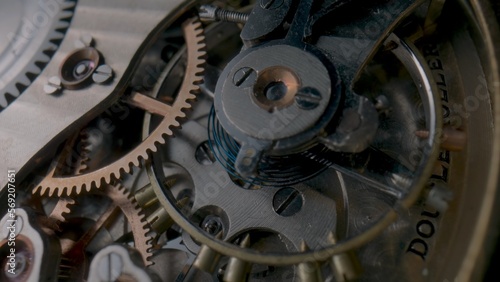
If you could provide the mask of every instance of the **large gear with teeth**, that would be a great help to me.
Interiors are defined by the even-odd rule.
[[[190,19],[184,23],[183,27],[187,50],[187,58],[186,70],[183,81],[176,98],[172,105],[168,105],[160,102],[148,96],[137,92],[133,93],[130,99],[134,105],[138,107],[163,117],[163,119],[153,132],[139,145],[122,157],[108,166],[89,172],[74,176],[62,177],[54,176],[55,167],[49,171],[48,176],[41,181],[32,192],[44,195],[73,195],[99,187],[104,183],[108,184],[115,180],[119,179],[124,173],[131,173],[133,167],[137,167],[141,165],[141,161],[149,159],[149,154],[156,151],[158,145],[165,143],[165,137],[173,134],[172,129],[180,126],[179,118],[180,119],[186,116],[185,111],[191,108],[190,102],[196,98],[196,94],[199,90],[199,85],[203,79],[203,69],[205,52],[204,50],[205,46],[202,26],[200,22],[194,19]]]
[[[1,39],[0,44],[0,111],[6,107],[24,91],[43,69],[57,49],[64,36],[72,18],[76,2],[71,0],[50,0],[34,1],[24,0],[22,1],[4,1],[0,10],[0,35]]]

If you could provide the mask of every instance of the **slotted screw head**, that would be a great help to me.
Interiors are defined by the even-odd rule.
[[[75,40],[74,44],[75,48],[83,48],[88,47],[92,45],[94,40],[92,36],[89,34],[83,34],[79,39]]]
[[[113,71],[111,67],[107,65],[100,65],[95,71],[92,76],[93,81],[96,83],[101,84],[106,82],[113,77]]]
[[[233,76],[233,84],[238,87],[243,87],[243,88],[247,87],[252,86],[255,81],[257,78],[257,73],[252,68],[248,67],[243,67],[235,72]]]
[[[61,80],[58,76],[53,76],[51,77],[50,77],[47,83],[47,84],[44,85],[43,89],[46,94],[54,94],[58,92],[62,89],[62,85]]]

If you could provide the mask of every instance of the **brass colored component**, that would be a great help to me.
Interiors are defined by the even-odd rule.
[[[206,245],[202,245],[200,250],[193,264],[193,266],[199,269],[210,273],[214,272],[221,258],[221,255],[207,246]],[[222,232],[219,232],[216,236],[217,240],[222,238]]]
[[[150,159],[149,152],[156,151],[159,144],[165,143],[165,136],[172,136],[172,128],[181,126],[178,119],[186,116],[185,110],[191,108],[190,101],[194,100],[199,90],[199,85],[203,78],[202,74],[203,68],[205,51],[203,51],[205,47],[203,31],[201,23],[192,18],[184,23],[183,27],[187,48],[188,56],[184,78],[177,97],[173,104],[169,108],[168,115],[163,116],[162,120],[155,130],[139,145],[128,153],[110,165],[101,168],[81,175],[64,177],[58,177],[54,175],[55,167],[50,170],[46,178],[41,181],[34,189],[33,193],[53,195],[60,196],[64,194],[69,195],[79,194],[83,191],[89,191],[93,188],[100,188],[104,183],[108,184],[119,178],[125,173],[130,173],[133,167],[139,167],[142,160],[146,160]],[[147,111],[150,107],[144,107]]]
[[[251,268],[251,264],[247,262],[234,257],[229,260],[224,276],[224,282],[232,282],[245,281]],[[244,248],[248,248],[250,245],[250,236],[248,233],[241,242],[240,247]]]

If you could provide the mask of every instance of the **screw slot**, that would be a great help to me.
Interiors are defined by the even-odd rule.
[[[257,76],[256,71],[249,67],[243,67],[236,71],[233,76],[233,83],[235,86],[244,88],[252,86],[255,81]]]
[[[255,102],[262,108],[270,112],[279,109],[285,108],[291,105],[300,85],[300,81],[299,80],[293,71],[285,67],[279,66],[264,69],[259,73],[253,89]]]
[[[296,213],[300,211],[303,205],[303,199],[301,193],[297,190],[291,187],[285,187],[276,192],[273,199],[273,208],[275,212],[279,215],[286,217],[295,215]]]

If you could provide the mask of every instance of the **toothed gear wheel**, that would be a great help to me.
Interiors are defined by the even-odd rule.
[[[1,22],[0,27],[0,69],[0,111],[6,107],[26,89],[43,69],[57,49],[64,36],[72,18],[76,2],[63,0],[43,0],[39,1],[23,0],[16,1],[3,1],[0,13]]]
[[[70,214],[72,206],[76,204],[75,200],[68,197],[60,197],[54,208],[48,216],[48,218],[54,221],[54,225],[59,229],[59,224],[66,221],[65,220],[66,216]]]
[[[190,102],[196,98],[196,94],[200,91],[199,85],[203,79],[205,48],[203,28],[200,22],[196,19],[189,19],[184,23],[183,27],[187,50],[187,58],[186,69],[181,87],[175,100],[171,105],[165,104],[158,105],[160,102],[150,97],[137,92],[132,94],[139,103],[138,107],[149,110],[149,106],[155,107],[159,106],[157,113],[163,118],[155,130],[140,144],[115,162],[109,165],[96,170],[79,175],[63,177],[54,176],[55,166],[47,175],[35,188],[32,192],[51,196],[76,195],[84,191],[89,191],[93,188],[98,188],[105,183],[108,184],[118,179],[126,173],[131,173],[133,167],[139,167],[142,160],[149,160],[150,154],[156,152],[158,145],[165,143],[167,136],[173,136],[172,129],[180,126],[179,119],[186,117],[185,111],[191,108]]]
[[[121,211],[126,218],[130,225],[131,230],[134,236],[134,246],[140,253],[146,267],[154,264],[150,259],[152,256],[151,249],[152,251],[152,238],[148,235],[150,232],[144,213],[128,190],[120,185],[112,186],[108,185],[103,189],[103,193],[112,200],[113,204],[119,207]]]

